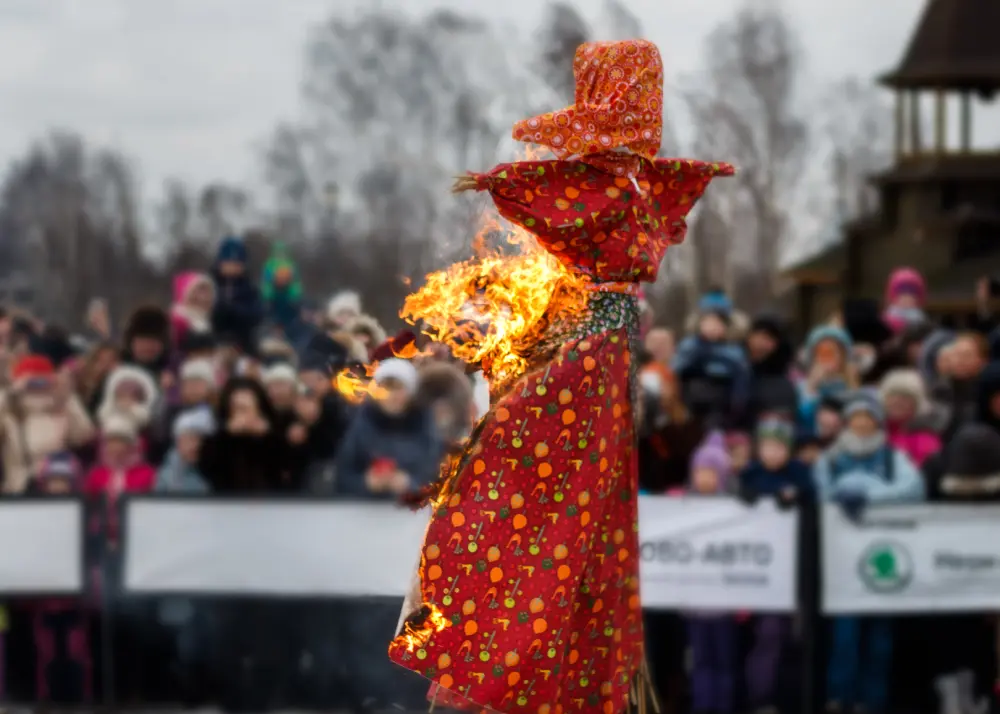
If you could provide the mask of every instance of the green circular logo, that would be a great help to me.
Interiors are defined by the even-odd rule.
[[[858,573],[861,580],[870,591],[877,593],[894,593],[904,589],[912,582],[914,567],[912,557],[904,545],[895,541],[876,541],[868,546],[862,553],[858,563]]]

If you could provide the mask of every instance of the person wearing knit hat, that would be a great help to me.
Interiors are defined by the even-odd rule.
[[[690,482],[691,491],[701,495],[711,495],[724,494],[729,492],[732,463],[727,447],[725,436],[721,431],[712,431],[692,455],[691,463]]]
[[[745,343],[751,374],[750,396],[744,426],[749,428],[761,414],[776,411],[786,412],[793,417],[797,414],[799,403],[799,391],[791,376],[794,352],[786,325],[779,317],[765,313],[756,315],[750,324]]]
[[[359,406],[337,456],[337,491],[344,495],[369,498],[392,498],[431,483],[437,476],[445,445],[437,431],[431,409],[415,398],[419,383],[419,374],[411,362],[397,357],[380,362],[374,373],[372,396]]]
[[[804,345],[802,363],[807,377],[799,383],[799,403],[798,426],[804,433],[817,431],[817,414],[821,400],[827,395],[844,393],[859,386],[857,375],[851,363],[853,342],[846,330],[834,325],[824,325],[811,331]]]
[[[300,393],[300,386],[297,372],[292,365],[285,363],[279,363],[267,368],[264,372],[261,380],[265,387],[273,408],[281,415],[290,416],[294,410],[297,399]]]
[[[335,294],[327,304],[326,317],[328,325],[334,329],[345,329],[352,320],[360,316],[362,312],[361,297],[356,291],[346,290]]]
[[[680,383],[684,402],[694,415],[713,428],[731,426],[739,422],[747,405],[751,380],[750,368],[742,346],[728,339],[728,320],[731,310],[731,305],[725,295],[712,293],[702,300],[707,300],[704,310],[700,311],[696,332],[684,338],[677,347],[671,366]]]
[[[181,382],[181,401],[186,404],[200,403],[207,400],[211,394],[215,392],[218,381],[217,369],[215,363],[206,359],[197,358],[187,360],[182,363],[179,374]]]
[[[876,395],[862,390],[847,395],[844,406],[845,427],[834,443],[817,461],[813,468],[813,477],[820,500],[839,504],[845,516],[853,520],[861,519],[866,504],[914,503],[925,500],[925,484],[920,472],[906,455],[888,443],[884,426],[885,415]],[[841,711],[859,707],[872,712],[887,712],[887,697],[891,667],[892,625],[890,620],[874,617],[863,620],[868,637],[862,638],[862,621],[855,617],[834,617],[832,645],[827,661],[827,688],[829,707]]]
[[[693,611],[686,613],[685,617],[692,662],[690,677],[694,685],[692,693],[692,706],[695,711],[732,712],[734,703],[734,683],[736,679],[738,630],[734,617],[729,614]],[[701,496],[716,496],[729,494],[732,465],[726,446],[724,434],[720,431],[712,431],[692,455],[690,470],[690,491]]]
[[[883,318],[887,325],[896,333],[903,331],[907,326],[921,323],[927,320],[923,309],[927,292],[925,280],[921,274],[912,268],[903,267],[894,270],[887,281],[885,297],[885,310]]]
[[[913,368],[902,368],[889,371],[883,378],[879,386],[879,396],[886,415],[886,427],[890,444],[908,455],[918,468],[929,457],[941,449],[941,440],[937,432],[945,426],[946,419],[940,418],[934,420],[924,381],[919,371]]]
[[[789,508],[811,497],[813,490],[810,468],[792,457],[795,433],[794,423],[785,414],[763,414],[758,421],[755,435],[756,457],[739,475],[738,491],[741,499],[750,506],[762,498],[773,498],[780,508]],[[793,629],[791,617],[781,615],[762,615],[756,618],[754,640],[746,665],[748,694],[750,702],[755,711],[771,710],[777,706],[779,665],[784,660],[782,656],[791,646]]]
[[[192,271],[184,271],[175,276],[173,285],[174,299],[170,314],[172,343],[175,349],[179,348],[190,333],[200,333],[205,334],[211,332],[211,316],[215,298],[215,285],[209,275]]]
[[[221,242],[211,274],[215,285],[215,301],[211,320],[213,333],[231,338],[245,354],[253,351],[255,334],[264,317],[264,306],[257,287],[250,278],[248,272],[248,254],[244,240],[235,236],[228,236]]]
[[[264,266],[261,279],[261,294],[266,308],[269,321],[281,328],[286,336],[293,334],[302,320],[303,287],[298,266],[284,243],[279,241],[272,246],[271,252]]]
[[[208,485],[198,468],[198,459],[203,441],[216,432],[215,416],[207,405],[186,410],[175,419],[173,426],[173,446],[157,475],[156,490],[164,492],[205,493],[209,491]]]

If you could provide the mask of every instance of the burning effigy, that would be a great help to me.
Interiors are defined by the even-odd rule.
[[[388,647],[391,660],[429,678],[434,702],[461,709],[546,714],[574,711],[616,714],[644,701],[642,621],[638,579],[637,466],[632,408],[640,281],[653,281],[667,248],[684,240],[687,215],[713,178],[734,173],[729,164],[657,158],[662,130],[662,62],[655,44],[633,41],[582,44],[575,55],[576,103],[568,108],[517,123],[513,138],[549,149],[556,158],[502,164],[487,173],[459,177],[454,190],[488,191],[500,216],[509,221],[508,240],[518,248],[479,256],[431,275],[405,302],[401,315],[450,348],[454,355],[481,368],[491,383],[492,405],[464,449],[443,466],[440,480],[423,494],[433,510],[421,551],[414,598],[408,599],[400,632]]]

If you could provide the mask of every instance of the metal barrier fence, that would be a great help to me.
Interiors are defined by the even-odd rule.
[[[112,504],[69,497],[0,498],[0,599],[4,603],[4,698],[13,703],[101,704],[113,708],[214,703],[230,711],[280,709],[426,711],[427,681],[389,663],[385,648],[397,629],[402,597],[412,578],[427,517],[382,504],[299,498],[238,498],[137,496]],[[808,503],[789,513],[764,504],[752,509],[731,501],[644,498],[640,504],[643,580],[651,666],[661,689],[679,690],[677,651],[685,646],[677,612],[698,604],[722,611],[781,613],[795,618],[797,636],[783,663],[787,711],[814,711],[821,706],[826,649],[822,612],[923,615],[932,610],[959,613],[1000,611],[1000,556],[990,561],[989,550],[1000,550],[1000,512],[993,507],[907,507],[872,510],[860,526]],[[896,699],[916,697],[913,668],[902,673]]]

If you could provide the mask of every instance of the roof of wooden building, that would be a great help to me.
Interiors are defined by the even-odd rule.
[[[901,89],[949,89],[975,91],[988,96],[1000,88],[1000,29],[1000,0],[928,0],[926,7],[899,66],[880,80],[888,86]]]

